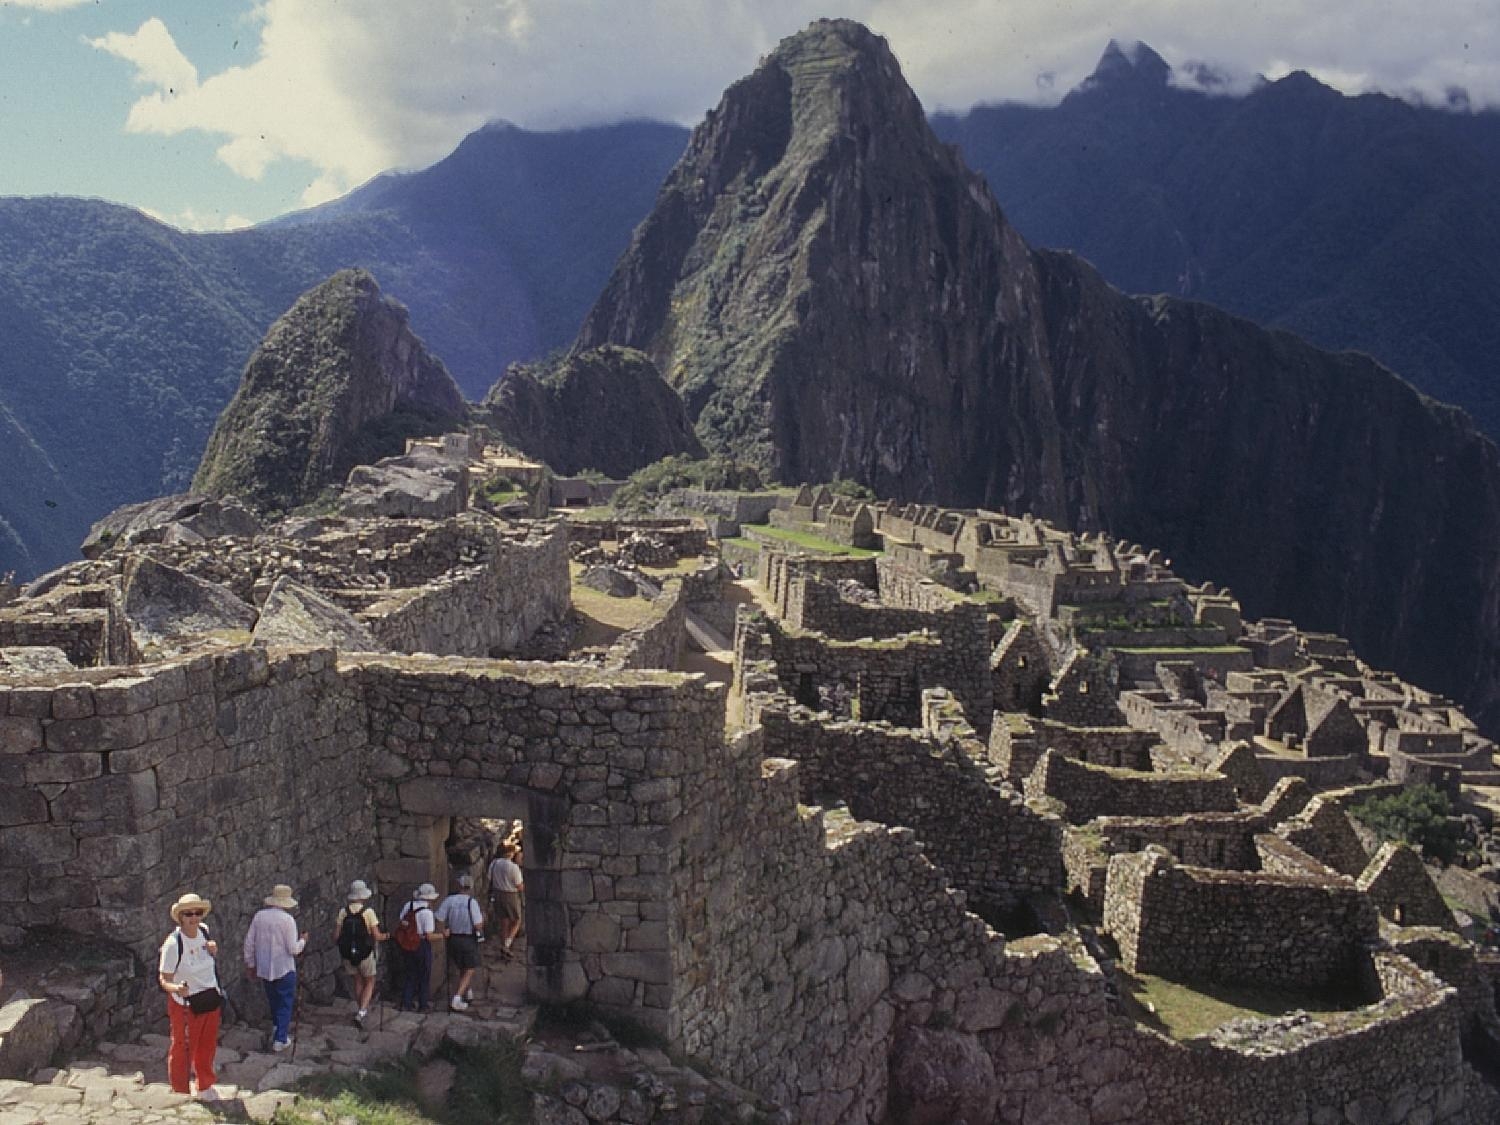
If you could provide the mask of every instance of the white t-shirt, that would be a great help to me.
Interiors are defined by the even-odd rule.
[[[435,919],[429,904],[423,901],[409,901],[402,908],[398,917],[398,922],[409,914],[415,905],[417,910],[416,919],[417,932],[424,938],[435,932]]]
[[[182,933],[182,955],[179,963],[178,942],[179,928],[168,935],[160,950],[158,967],[160,973],[171,974],[174,982],[188,984],[188,995],[218,987],[214,961],[207,949],[208,935],[200,925],[198,936],[191,938]],[[186,1004],[186,996],[169,992],[168,997],[180,1004]]]
[[[502,856],[496,858],[489,867],[488,875],[492,892],[506,892],[513,893],[519,891],[523,884],[522,869],[508,858]]]

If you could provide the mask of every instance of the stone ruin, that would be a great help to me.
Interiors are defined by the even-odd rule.
[[[439,518],[320,516],[210,537],[133,531],[0,606],[0,905],[0,944],[61,930],[115,936],[119,969],[84,996],[54,998],[72,1047],[158,1016],[147,982],[165,905],[188,887],[212,895],[221,934],[240,934],[268,884],[290,877],[308,918],[330,918],[351,878],[373,878],[384,896],[447,875],[452,825],[497,819],[526,825],[527,992],[534,1002],[579,1002],[648,1027],[799,1122],[1047,1122],[1492,1121],[1500,1101],[1484,1077],[1496,1033],[1494,960],[1460,937],[1419,856],[1391,845],[1370,856],[1343,809],[1431,768],[1484,774],[1487,743],[1448,704],[1366,668],[1334,640],[1240,621],[1231,594],[1181,583],[1157,553],[999,515],[846,503],[811,491],[790,507],[880,538],[878,560],[759,547],[734,627],[731,682],[679,671],[693,608],[725,603],[727,578],[701,528],[655,537],[703,566],[665,583],[647,618],[597,663],[514,659],[570,611],[569,555],[654,530],[498,519],[469,509]],[[1202,989],[1260,981],[1336,1011],[1244,1017],[1186,1039],[1167,1034],[1130,992],[1143,974]],[[331,988],[338,954],[316,925],[303,970],[315,990]]]

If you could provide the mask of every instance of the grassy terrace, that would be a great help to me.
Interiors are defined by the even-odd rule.
[[[801,531],[774,527],[767,525],[746,525],[753,527],[754,534],[795,544],[817,552],[860,558],[873,557],[881,553],[873,550],[854,548]],[[753,547],[757,546],[756,540],[746,539],[730,541]]]
[[[1232,986],[1208,985],[1194,988],[1150,974],[1121,972],[1118,979],[1123,992],[1133,1004],[1141,1021],[1180,1040],[1204,1036],[1231,1020],[1249,1017],[1275,1017],[1302,1009],[1316,1020],[1360,1008],[1366,1001],[1355,995],[1315,995]]]

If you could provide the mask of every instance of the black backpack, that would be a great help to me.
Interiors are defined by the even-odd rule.
[[[357,965],[362,962],[373,953],[375,946],[374,940],[361,910],[360,912],[346,911],[346,916],[341,926],[337,942],[338,951],[345,962]]]

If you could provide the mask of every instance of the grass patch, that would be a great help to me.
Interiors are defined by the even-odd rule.
[[[418,1092],[419,1061],[407,1056],[363,1074],[319,1074],[298,1084],[299,1102],[279,1109],[273,1119],[274,1125],[325,1125],[329,1122],[346,1122],[352,1125],[526,1125],[531,1119],[531,1093],[520,1079],[524,1051],[517,1041],[505,1040],[480,1047],[457,1047],[446,1043],[436,1056],[456,1066],[453,1082],[446,1104],[436,1107],[422,1107]]]
[[[1193,987],[1145,973],[1131,974],[1121,970],[1119,976],[1122,993],[1134,1001],[1141,1021],[1182,1040],[1204,1036],[1230,1020],[1248,1017],[1276,1017],[1298,1010],[1307,1011],[1314,1019],[1327,1018],[1365,1006],[1365,998],[1352,994],[1292,992],[1253,988],[1248,986],[1204,985]]]
[[[850,547],[803,531],[766,525],[754,525],[754,533],[801,546],[822,553],[861,558],[875,557],[880,551]]]

